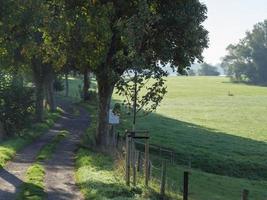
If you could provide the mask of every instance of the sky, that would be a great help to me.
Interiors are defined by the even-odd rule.
[[[208,9],[208,19],[204,23],[205,28],[209,31],[209,48],[205,50],[203,54],[205,62],[213,64],[221,63],[221,59],[226,53],[226,48],[229,44],[233,44],[237,43],[240,39],[244,37],[246,31],[252,30],[254,24],[263,21],[267,18],[267,0],[201,0],[199,1],[205,3]]]

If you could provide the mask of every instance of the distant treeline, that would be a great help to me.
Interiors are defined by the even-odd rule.
[[[235,81],[253,83],[251,84],[267,85],[267,19],[263,22],[255,25],[252,31],[247,32],[245,37],[240,40],[238,44],[230,44],[227,48],[228,53],[223,59],[222,66],[227,74]]]

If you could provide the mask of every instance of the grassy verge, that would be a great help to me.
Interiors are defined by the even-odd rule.
[[[124,179],[124,162],[123,158],[119,159],[102,153],[91,149],[85,148],[80,148],[76,156],[76,181],[85,197],[85,199],[96,200],[108,199],[121,200],[158,199],[159,199],[159,185],[157,180],[151,180],[149,189],[145,187],[143,177],[139,177],[137,187],[126,187]],[[87,130],[82,142],[85,146],[92,146],[95,144],[94,139],[94,134],[96,130],[96,115],[97,113],[96,104],[91,102],[83,105],[87,109],[90,114],[90,126]],[[174,199],[169,196],[178,196],[170,193],[167,199]]]
[[[42,123],[38,123],[33,125],[29,128],[22,131],[21,136],[18,136],[7,140],[1,143],[0,144],[0,166],[1,168],[5,166],[5,164],[15,156],[16,152],[20,150],[24,147],[29,144],[35,139],[50,128],[54,123],[57,118],[58,120],[59,114],[60,116],[59,112],[54,112],[56,113],[47,113],[45,119],[46,120]]]
[[[36,158],[36,163],[29,167],[26,174],[26,179],[25,183],[22,184],[20,193],[18,197],[17,196],[17,200],[40,200],[45,199],[44,185],[45,171],[44,167],[41,162],[50,159],[54,152],[58,143],[68,135],[68,131],[62,131],[56,135],[51,142],[41,149]]]
[[[141,190],[136,188],[132,189],[128,187],[126,187],[123,181],[120,176],[116,176],[113,166],[113,161],[111,157],[104,155],[100,153],[96,153],[85,149],[80,149],[77,154],[76,167],[77,167],[76,176],[77,181],[80,188],[86,199],[90,200],[111,199],[139,199],[142,192]]]
[[[126,186],[124,179],[124,175],[123,166],[118,164],[118,162],[121,164],[125,162],[119,161],[115,161],[114,158],[108,155],[83,148],[80,148],[76,156],[76,181],[81,189],[81,190],[84,195],[85,199],[92,200],[114,199],[115,200],[132,200],[151,199],[155,200],[159,199],[159,186],[158,181],[154,179],[150,181],[150,185],[147,189],[144,185],[144,180],[141,176],[136,187],[130,187]],[[173,194],[168,191],[168,196],[164,199],[180,199],[177,194]]]

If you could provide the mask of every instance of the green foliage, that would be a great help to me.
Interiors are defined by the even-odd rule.
[[[1,1],[0,7],[5,7],[0,16],[1,27],[0,36],[0,49],[1,59],[9,69],[18,66],[33,74],[33,79],[36,86],[36,118],[42,121],[42,105],[44,85],[49,82],[54,72],[63,68],[70,69],[73,65],[82,72],[87,68],[96,75],[99,89],[100,110],[99,114],[108,113],[100,109],[108,109],[112,92],[115,85],[124,73],[134,70],[145,79],[151,77],[158,81],[148,90],[148,94],[144,95],[140,105],[149,105],[148,100],[152,100],[152,111],[158,105],[166,91],[164,87],[162,77],[166,75],[162,68],[169,64],[180,72],[196,60],[202,61],[201,53],[207,46],[207,32],[202,25],[206,18],[207,7],[197,0],[181,0],[161,2],[156,0],[148,1],[136,0],[126,1],[122,0],[116,1],[45,1],[37,0],[35,1]],[[107,126],[105,118],[108,116],[102,116],[99,123],[99,131],[105,133],[101,129]]]
[[[96,145],[96,141],[95,136],[96,138],[97,119],[97,107],[96,103],[92,103],[92,102],[89,104],[87,103],[83,103],[82,106],[86,108],[90,114],[90,125],[86,130],[85,134],[83,135],[82,144],[86,146],[89,146],[94,147]]]
[[[13,77],[8,74],[0,73],[0,121],[3,123],[5,131],[10,135],[12,135],[28,125],[32,115],[33,109],[33,92],[31,88],[27,88],[22,85],[17,84],[11,79],[15,77]]]
[[[124,98],[123,104],[128,106],[130,109],[136,106],[136,112],[142,111],[146,114],[156,110],[157,106],[159,105],[163,98],[166,93],[167,93],[166,86],[164,86],[165,80],[160,77],[155,77],[152,73],[148,73],[138,74],[135,71],[135,75],[131,75],[127,76],[125,75],[117,82],[116,87],[116,93]],[[134,102],[136,98],[136,103]]]
[[[243,81],[250,82],[256,84],[262,84],[267,85],[267,69],[266,65],[267,61],[266,57],[267,49],[267,40],[266,36],[267,32],[267,19],[263,22],[255,25],[252,31],[246,33],[246,37],[241,40],[237,45],[229,45],[227,49],[228,51],[228,55],[224,57],[223,66],[228,75],[232,77],[236,81]]]
[[[112,112],[117,115],[120,115],[121,111],[121,105],[119,103],[115,103],[113,107],[113,108]]]
[[[217,76],[221,74],[217,71],[217,68],[209,64],[205,63],[204,63],[200,66],[202,67],[198,70],[198,74],[201,76]]]

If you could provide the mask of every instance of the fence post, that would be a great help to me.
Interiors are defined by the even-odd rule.
[[[119,146],[119,141],[120,143],[119,139],[120,141],[120,136],[119,132],[117,132],[116,143],[116,147],[118,150]]]
[[[248,200],[249,192],[249,190],[245,189],[242,191],[242,199],[240,200]]]
[[[188,191],[189,177],[189,172],[185,171],[187,172],[184,172],[184,178],[183,193],[183,200],[188,200]]]
[[[136,186],[136,158],[135,145],[135,141],[132,137],[132,156],[131,154],[132,158],[132,163],[133,177],[133,185]]]
[[[163,200],[165,195],[165,191],[166,179],[166,161],[162,161],[162,165],[161,178],[160,193],[161,198],[160,196],[160,198]]]
[[[129,186],[130,184],[130,147],[129,149],[130,145],[130,139],[128,133],[126,136],[126,185]]]
[[[148,186],[149,176],[149,141],[150,140],[146,139],[145,148],[145,186]],[[148,134],[145,135],[148,136]]]

